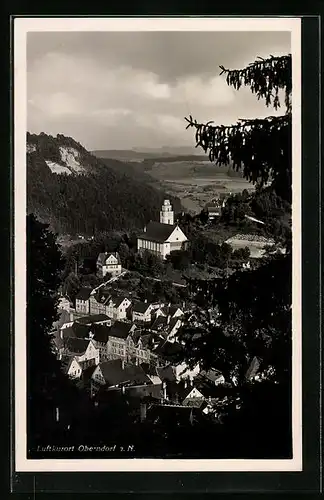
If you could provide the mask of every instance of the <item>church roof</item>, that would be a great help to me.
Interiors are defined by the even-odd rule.
[[[165,242],[170,236],[174,230],[178,225],[164,224],[159,222],[151,221],[146,227],[146,231],[139,235],[138,238],[142,239],[156,242],[161,243]]]

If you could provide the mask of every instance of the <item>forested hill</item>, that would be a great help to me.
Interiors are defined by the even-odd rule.
[[[109,161],[104,163],[91,154],[78,143],[71,138],[60,135],[53,137],[42,133],[41,135],[27,134],[27,207],[28,213],[34,212],[42,221],[49,222],[52,230],[61,234],[81,235],[90,236],[97,232],[113,229],[122,230],[141,228],[151,219],[158,220],[160,207],[166,195],[162,191],[155,189],[147,184],[125,174],[119,173],[115,167],[109,167]],[[172,202],[176,211],[181,210],[180,201],[171,197]]]

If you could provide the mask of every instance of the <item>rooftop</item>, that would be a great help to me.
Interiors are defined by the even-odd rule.
[[[120,256],[119,256],[118,252],[101,252],[98,256],[97,262],[102,263],[100,264],[105,264],[106,260],[112,255],[113,256],[117,259],[118,264],[121,264]]]
[[[146,375],[142,368],[140,366],[125,364],[123,365],[122,359],[117,359],[115,360],[107,361],[99,364],[100,369],[105,380],[107,384],[112,386],[117,385],[129,383],[129,384],[140,383],[144,384],[147,383],[151,383],[150,379]]]
[[[139,302],[135,302],[133,305],[133,311],[135,312],[142,313],[144,314],[150,306],[150,304],[149,303]]]
[[[113,336],[119,338],[126,339],[129,335],[134,324],[120,321],[116,321],[112,326],[110,329],[110,334],[108,335]]]
[[[65,346],[68,350],[69,352],[77,354],[83,354],[86,350],[88,346],[90,340],[86,340],[77,338],[70,338],[72,337],[65,339]]]
[[[109,320],[109,318],[107,315],[103,314],[95,314],[97,315],[92,315],[84,316],[80,318],[77,318],[76,321],[77,322],[84,325],[90,325],[95,323]]]
[[[137,237],[140,239],[142,239],[156,242],[161,243],[165,242],[169,237],[177,226],[176,225],[166,224],[154,221],[150,221],[146,226],[146,230]]]
[[[76,296],[76,299],[79,300],[85,301],[88,300],[91,294],[92,290],[91,288],[82,288],[78,293]]]

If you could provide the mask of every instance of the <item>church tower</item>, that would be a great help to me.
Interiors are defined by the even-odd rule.
[[[160,212],[160,223],[173,225],[174,223],[174,213],[172,207],[172,206],[169,200],[164,200],[162,207],[162,209]]]

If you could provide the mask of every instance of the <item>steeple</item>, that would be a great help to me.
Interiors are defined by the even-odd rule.
[[[174,213],[172,207],[172,206],[169,200],[164,200],[161,211],[160,212],[160,223],[173,225],[174,223]]]

